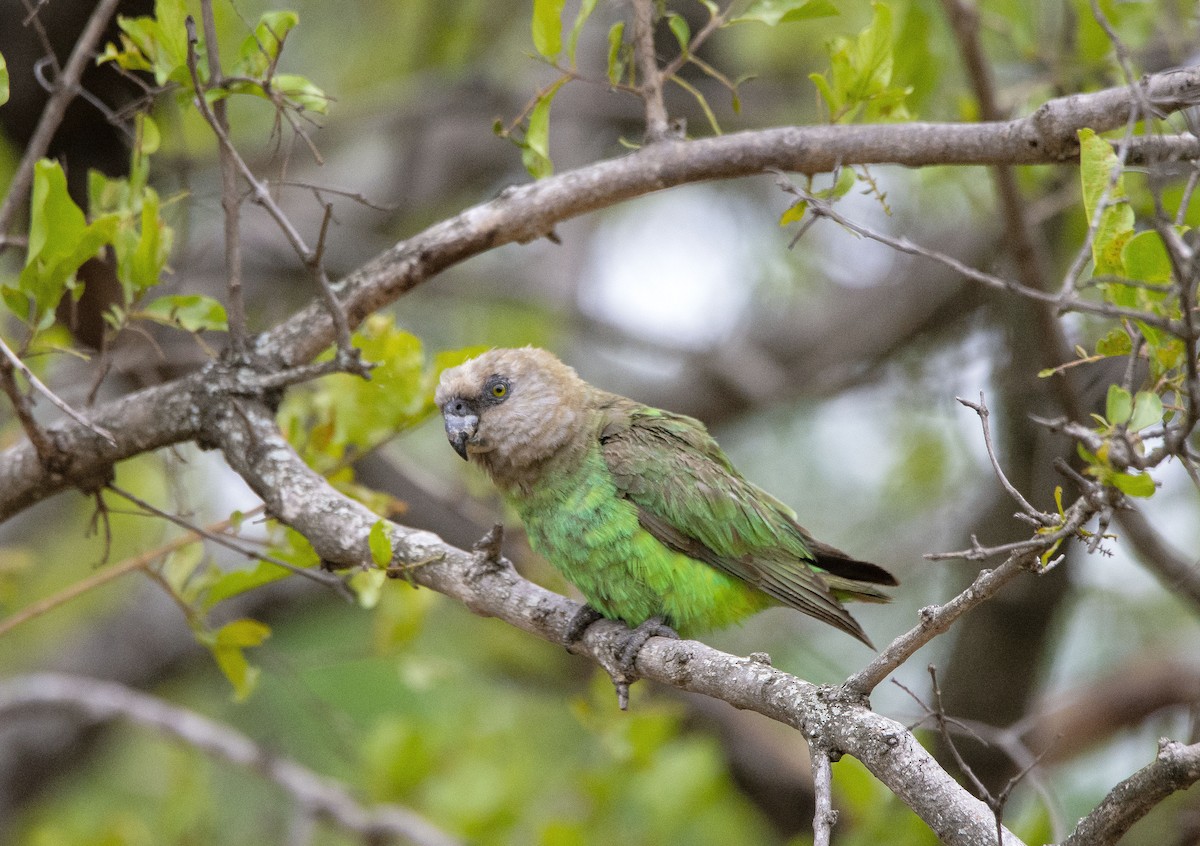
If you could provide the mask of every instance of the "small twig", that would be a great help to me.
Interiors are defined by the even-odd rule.
[[[663,96],[663,75],[659,68],[654,48],[654,23],[655,5],[654,0],[633,0],[633,50],[641,78],[639,89],[644,104],[646,124],[646,141],[651,143],[667,139],[669,131],[669,119]]]
[[[99,531],[103,532],[104,545],[97,567],[107,563],[112,549],[113,535],[109,508],[104,498],[102,489],[98,489],[93,492],[95,507],[88,527],[88,537],[92,536]]]
[[[1183,226],[1186,222],[1188,210],[1191,204],[1193,194],[1200,183],[1200,166],[1193,162],[1191,172],[1182,194],[1178,208],[1173,222],[1175,226]]]
[[[995,474],[1007,492],[1018,504],[1024,513],[1044,526],[1054,525],[1058,522],[1054,517],[1033,507],[1007,478],[996,455],[992,441],[989,422],[990,412],[986,404],[983,392],[980,391],[978,405],[961,397],[955,397],[959,403],[975,411],[980,418],[986,452],[990,460]]]
[[[1125,318],[1141,321],[1180,337],[1182,329],[1179,323],[1156,313],[1118,307],[1106,302],[1094,302],[1075,298],[1063,303],[1057,295],[979,270],[941,252],[919,245],[904,237],[892,237],[850,220],[838,212],[828,203],[786,181],[780,185],[784,190],[807,201],[811,212],[816,216],[828,218],[854,233],[890,247],[905,254],[927,258],[944,265],[968,278],[992,288],[1011,292],[1038,302],[1056,305],[1060,310],[1094,314],[1114,318]]]
[[[348,319],[344,309],[333,289],[323,262],[326,239],[333,209],[332,204],[326,203],[320,232],[316,248],[306,265],[317,286],[334,326],[337,351],[337,362],[341,369],[369,379],[370,369],[362,362],[360,351],[353,347]]]
[[[979,796],[991,807],[993,798],[985,785],[978,777],[962,756],[948,730],[948,719],[945,711],[935,665],[929,663],[927,670],[931,680],[931,687],[933,698],[933,706],[930,710],[930,714],[934,719],[945,745],[949,750],[958,768],[971,782]],[[997,820],[998,826],[1001,822],[998,816]]]
[[[50,0],[39,0],[35,6],[30,0],[20,0],[26,11],[26,16],[21,22],[22,27],[32,27],[36,35],[44,55],[42,61],[48,61],[52,66],[56,76],[61,75],[61,68],[59,64],[52,44],[44,26],[40,19],[39,13],[47,4]]]
[[[394,804],[380,804],[369,808],[359,804],[343,784],[326,778],[292,760],[262,748],[242,733],[200,714],[113,682],[63,674],[42,673],[13,677],[0,682],[0,709],[6,725],[14,719],[13,712],[43,713],[47,707],[65,708],[81,713],[94,722],[123,718],[171,736],[207,755],[254,772],[281,788],[304,812],[316,819],[324,819],[347,831],[359,835],[365,843],[382,843],[398,837],[419,846],[454,846],[459,842],[410,810]]]
[[[93,52],[120,0],[99,0],[61,73],[56,74],[55,89],[46,104],[33,135],[25,147],[25,151],[10,183],[8,192],[0,206],[0,234],[6,234],[13,223],[17,211],[24,203],[32,182],[34,165],[46,152],[55,132],[64,118],[68,105],[77,93],[80,79],[92,56]],[[0,252],[12,242],[0,240]]]
[[[229,128],[225,98],[219,98],[209,107],[206,98],[207,88],[222,86],[223,80],[211,0],[201,0],[201,13],[204,29],[209,78],[207,87],[199,77],[197,53],[198,37],[194,19],[189,15],[185,20],[187,39],[187,66],[192,82],[196,104],[218,137],[218,149],[222,183],[221,201],[224,217],[225,260],[227,280],[229,337],[232,350],[239,358],[244,356],[247,346],[246,321],[242,285],[242,267],[239,224],[241,199],[237,181],[237,167],[231,154],[232,145],[223,142],[228,138]]]
[[[60,469],[63,462],[63,456],[60,449],[48,434],[39,424],[34,416],[30,399],[20,389],[16,382],[13,366],[9,358],[2,358],[0,362],[0,387],[9,398],[18,419],[29,440],[33,446],[43,467],[56,471]]]
[[[57,593],[36,602],[0,621],[0,637],[21,625],[71,601],[81,595],[131,572],[145,569],[156,560],[196,541],[199,536],[194,532],[189,532],[163,545],[96,572],[87,578],[72,584]],[[230,524],[226,520],[209,528],[213,531],[219,531]]]
[[[267,555],[240,545],[225,535],[215,533],[189,522],[183,518],[160,509],[131,493],[111,483],[107,487],[115,493],[142,509],[145,513],[162,518],[195,534],[227,548],[250,559],[262,561],[275,565],[295,574],[332,589],[339,595],[351,602],[355,602],[355,595],[343,580],[331,573],[297,566],[276,557]]]
[[[362,193],[309,182],[301,180],[278,179],[276,180],[263,180],[269,185],[280,187],[288,187],[303,188],[312,191],[318,202],[324,206],[325,202],[322,194],[330,194],[346,198],[373,210],[384,212],[393,212],[400,208],[400,204],[384,204],[371,200]]]
[[[331,207],[327,205],[317,250],[311,249],[271,194],[267,184],[258,179],[232,143],[227,124],[216,109],[225,103],[219,99],[211,109],[206,101],[196,68],[195,47],[196,43],[195,22],[188,16],[188,65],[197,93],[195,104],[218,138],[222,159],[222,175],[226,176],[226,162],[235,180],[238,172],[248,184],[255,202],[262,206],[275,221],[316,282],[334,325],[340,369],[365,376],[368,372],[350,342],[350,331],[345,310],[333,291],[323,265],[322,256]],[[236,290],[240,308],[240,270],[236,278],[232,274],[229,282],[231,305]],[[226,220],[227,262],[229,258],[228,239],[232,234],[236,241],[236,232],[230,232],[230,216],[227,208]],[[223,203],[236,196],[236,189],[229,191],[225,180],[222,195]],[[241,335],[245,337],[244,312]],[[231,309],[231,339],[233,334],[233,317]],[[208,23],[206,18],[206,41],[212,37],[207,34]],[[210,68],[210,73],[220,73]]]
[[[838,812],[832,808],[832,771],[830,755],[826,750],[814,744],[810,748],[810,752],[815,800],[815,809],[813,823],[813,846],[830,846],[832,827],[837,822]]]
[[[7,363],[0,362],[0,367],[10,372],[15,369],[28,381],[33,389],[44,396],[58,409],[82,426],[93,432],[115,447],[117,443],[113,435],[104,428],[90,421],[49,389],[25,364],[7,344],[0,337],[0,351]],[[30,433],[30,429],[26,426],[26,433]],[[22,411],[18,406],[18,416]],[[32,425],[37,428],[36,421]],[[23,426],[26,421],[22,418]],[[32,441],[34,436],[30,434]]]
[[[1012,554],[1003,564],[993,570],[982,570],[969,587],[951,600],[940,606],[928,606],[919,611],[920,620],[916,626],[893,641],[866,667],[849,677],[841,686],[849,693],[866,696],[914,653],[939,634],[943,633],[962,615],[991,597],[1023,570],[1031,554]]]
[[[675,58],[664,66],[661,73],[663,79],[671,78],[682,68],[684,64],[690,61],[705,69],[705,63],[695,57],[694,53],[706,42],[709,37],[723,26],[733,5],[731,4],[722,12],[712,15],[703,27],[692,38],[686,49]],[[715,79],[719,77],[712,68]],[[731,84],[726,86],[732,88]]]
[[[926,667],[930,676],[934,701],[934,709],[927,709],[936,722],[945,747],[949,749],[957,767],[972,782],[977,794],[992,810],[996,824],[996,846],[1003,846],[1003,815],[1005,807],[1013,789],[1038,765],[1048,750],[1044,750],[1012,777],[998,794],[993,794],[976,774],[962,756],[949,730],[952,720],[946,715],[935,666],[931,664]],[[954,721],[969,731],[976,739],[988,746],[992,745],[959,721]]]
[[[345,372],[346,368],[340,361],[334,359],[302,365],[274,372],[251,375],[252,383],[251,391],[257,393],[288,387],[328,375]],[[360,366],[367,368],[372,367],[373,363],[359,362]]]

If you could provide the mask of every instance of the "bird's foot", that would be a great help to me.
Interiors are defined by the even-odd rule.
[[[618,642],[616,649],[617,663],[617,672],[610,675],[616,689],[620,710],[627,710],[628,706],[630,684],[638,679],[635,666],[638,655],[648,640],[653,637],[662,637],[679,640],[679,634],[666,625],[663,617],[657,616],[648,619],[622,636]]]
[[[583,638],[588,628],[594,623],[604,618],[602,614],[590,605],[584,603],[569,621],[561,643],[568,651]]]

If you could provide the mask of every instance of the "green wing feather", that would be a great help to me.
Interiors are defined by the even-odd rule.
[[[851,559],[837,550],[814,541],[798,524],[790,509],[739,475],[700,421],[614,397],[602,410],[607,417],[600,436],[603,457],[620,493],[638,507],[639,524],[665,545],[744,581],[777,600],[836,627],[869,644],[860,626],[839,603],[826,578],[844,593],[857,598],[885,599],[884,595],[862,582],[894,584],[894,579],[880,567]],[[827,563],[841,574],[823,578],[813,566]]]

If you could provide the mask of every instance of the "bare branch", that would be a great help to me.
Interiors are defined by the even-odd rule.
[[[851,220],[835,210],[831,204],[787,183],[780,186],[807,201],[811,212],[815,216],[828,218],[854,233],[892,248],[904,254],[924,257],[950,267],[968,278],[995,289],[1008,291],[1039,303],[1054,305],[1064,312],[1080,312],[1100,315],[1115,319],[1127,319],[1141,321],[1176,335],[1182,335],[1184,329],[1181,321],[1173,321],[1159,314],[1135,309],[1126,309],[1107,302],[1097,302],[1075,298],[1064,300],[1039,288],[979,270],[943,253],[917,244],[905,237],[896,237],[888,235]]]
[[[198,537],[204,538],[252,560],[267,562],[302,577],[334,590],[340,596],[350,602],[354,602],[355,596],[342,579],[331,573],[300,567],[273,556],[267,555],[242,546],[220,532],[215,532],[196,525],[185,519],[158,508],[110,482],[107,488],[135,505],[148,514],[162,518],[184,529]]]
[[[98,435],[103,438],[111,445],[116,445],[116,441],[113,435],[104,428],[90,421],[59,397],[40,380],[25,364],[7,344],[4,340],[0,337],[0,351],[12,369],[18,371],[28,381],[32,388],[45,397],[56,407],[73,420],[80,424],[89,428]],[[4,363],[0,363],[0,367],[4,367]],[[26,427],[27,435],[30,428]],[[23,425],[26,420],[22,419]]]
[[[815,743],[853,755],[925,820],[951,846],[995,846],[995,820],[989,809],[954,782],[902,725],[869,711],[860,690],[817,687],[757,660],[734,657],[696,641],[651,638],[638,654],[636,670],[641,677],[724,700],[740,708],[753,710],[803,731]],[[232,401],[211,416],[205,431],[220,447],[233,467],[263,499],[269,512],[307,537],[322,558],[352,566],[371,561],[367,538],[378,516],[334,490],[298,457],[278,431],[269,410],[254,402]],[[580,605],[522,579],[505,561],[451,547],[432,533],[390,524],[396,566],[405,567],[411,581],[456,598],[477,614],[494,616],[553,643],[561,643]],[[626,627],[604,619],[591,625],[572,650],[601,664],[612,665]],[[1005,832],[1005,844],[1021,842]]]
[[[1124,120],[1132,106],[1127,88],[1051,100],[1030,117],[997,124],[905,124],[777,128],[691,141],[669,141],[651,145],[635,153],[509,189],[495,199],[463,211],[390,248],[335,285],[351,326],[446,268],[500,245],[538,239],[564,220],[664,188],[698,181],[754,175],[770,168],[815,173],[843,164],[892,162],[914,166],[941,164],[1043,163],[1063,161],[1078,153],[1073,140],[1076,127],[1110,130],[1114,114]],[[118,446],[95,450],[79,445],[93,441],[74,424],[47,426],[63,437],[72,461],[64,479],[40,467],[29,443],[0,452],[0,520],[91,475],[103,474],[114,460],[194,437],[199,424],[201,398],[215,396],[215,387],[191,376],[97,409],[85,418],[117,432]],[[254,340],[260,358],[285,368],[306,364],[337,339],[327,307],[319,299]],[[1146,94],[1164,110],[1180,110],[1200,98],[1200,66],[1147,77]],[[1200,155],[1200,139],[1192,138],[1194,156]],[[1144,139],[1131,140],[1133,150]]]
[[[668,138],[669,120],[663,97],[663,75],[659,68],[654,45],[654,23],[655,5],[654,0],[633,0],[633,50],[641,79],[638,89],[644,103],[646,122],[646,139],[650,144]]]
[[[923,607],[919,613],[920,621],[914,628],[894,640],[867,666],[847,679],[842,686],[849,692],[863,696],[867,695],[919,649],[939,634],[944,633],[962,615],[992,596],[1024,569],[1030,556],[1026,554],[1012,556],[995,569],[983,569],[966,590],[943,605]]]
[[[0,638],[23,623],[37,618],[91,590],[129,573],[144,569],[155,560],[196,541],[197,535],[190,534],[179,537],[161,546],[114,565],[101,569],[87,578],[74,583],[57,593],[36,602],[0,621]]]
[[[203,85],[198,74],[196,50],[198,42],[194,19],[189,15],[185,20],[187,31],[187,66],[191,78],[197,106],[218,137],[218,150],[222,183],[221,202],[224,215],[224,236],[227,280],[229,337],[232,350],[239,357],[244,355],[247,345],[247,328],[242,283],[241,241],[239,227],[241,199],[238,187],[237,168],[231,152],[232,145],[224,142],[228,139],[229,129],[226,98],[217,98],[210,107],[206,99],[207,87]],[[218,42],[211,0],[201,0],[201,15],[203,23],[209,76],[208,87],[218,87],[223,84]]]
[[[350,330],[345,310],[333,290],[323,264],[323,249],[332,207],[327,204],[317,249],[311,249],[271,194],[266,183],[258,179],[232,143],[224,112],[225,102],[222,97],[209,107],[197,72],[195,50],[197,40],[193,18],[188,16],[188,66],[196,93],[196,105],[218,138],[223,179],[222,202],[226,217],[227,270],[230,301],[230,333],[235,352],[244,352],[246,327],[241,292],[241,271],[237,221],[240,200],[237,189],[238,172],[249,185],[255,201],[264,208],[275,221],[317,284],[320,295],[331,319],[341,369],[365,376],[369,372],[351,345]],[[214,71],[216,45],[215,34],[211,33],[211,0],[205,0],[205,29],[209,52],[211,86],[221,85],[219,65]]]
[[[1029,223],[1027,205],[1023,199],[1013,166],[1005,163],[997,163],[990,169],[1001,209],[1006,243],[1014,261],[1017,273],[1025,289],[1047,293],[1050,289],[1045,247]],[[971,0],[941,0],[953,27],[967,73],[975,93],[983,121],[1001,121],[1004,116],[997,101],[993,76],[981,42],[979,9]],[[1068,359],[1071,349],[1054,309],[1043,299],[1044,304],[1035,311],[1039,331],[1034,335],[1040,341],[1043,366],[1054,366]],[[1067,414],[1077,418],[1082,414],[1077,395],[1067,375],[1059,379],[1059,395]]]
[[[826,750],[819,748],[811,748],[811,758],[815,803],[815,810],[813,822],[813,846],[830,846],[833,825],[837,823],[838,813],[832,808],[832,772],[830,755]]]
[[[210,756],[257,773],[286,792],[303,812],[317,819],[325,819],[371,843],[400,838],[420,846],[452,846],[459,842],[410,810],[388,803],[366,808],[355,800],[346,786],[318,774],[292,760],[267,751],[236,730],[200,714],[117,683],[58,673],[40,673],[13,677],[0,682],[0,711],[8,722],[19,711],[43,711],[49,707],[68,708],[98,722],[123,718],[176,738]]]
[[[1187,746],[1164,738],[1159,740],[1159,751],[1154,761],[1117,785],[1094,810],[1081,820],[1072,834],[1063,842],[1062,846],[1108,846],[1116,843],[1129,828],[1169,795],[1177,791],[1186,789],[1200,780],[1200,743]]]
[[[978,404],[971,402],[960,397],[955,397],[958,402],[976,412],[980,418],[986,450],[995,474],[1007,492],[1018,504],[1024,513],[1035,520],[1039,524],[1045,526],[1055,525],[1058,521],[1049,515],[1033,507],[1020,492],[1011,484],[1000,465],[993,446],[989,422],[990,412],[986,404],[982,390]]]
[[[53,93],[47,102],[33,136],[25,147],[25,151],[9,186],[8,192],[0,206],[0,235],[6,234],[12,225],[18,209],[24,204],[32,183],[34,164],[45,154],[54,135],[65,115],[68,105],[78,92],[80,79],[106,26],[119,4],[119,0],[99,0],[79,38],[63,71],[55,80]],[[10,243],[0,239],[0,252]]]

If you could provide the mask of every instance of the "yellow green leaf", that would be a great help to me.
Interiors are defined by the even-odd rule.
[[[534,0],[532,24],[532,36],[535,47],[540,54],[548,59],[554,60],[562,50],[562,24],[561,17],[565,0]]]
[[[368,542],[372,559],[378,567],[387,567],[391,562],[394,554],[391,536],[388,527],[387,521],[381,519],[375,522],[369,531]]]

